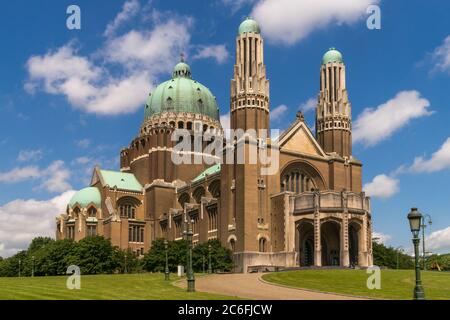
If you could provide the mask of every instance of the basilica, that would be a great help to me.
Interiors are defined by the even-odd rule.
[[[216,98],[210,90],[195,79],[190,67],[183,59],[174,68],[171,78],[157,86],[149,96],[144,107],[144,119],[137,135],[130,145],[120,151],[120,172],[94,168],[90,185],[76,193],[68,204],[66,211],[56,218],[56,239],[72,239],[76,241],[88,236],[101,235],[111,240],[112,244],[124,249],[129,248],[140,256],[150,249],[154,240],[162,238],[173,240],[182,239],[188,225],[193,231],[193,245],[216,238],[233,252],[235,272],[249,272],[282,268],[316,266],[366,267],[372,265],[372,226],[370,200],[362,190],[362,163],[352,156],[352,120],[351,107],[346,86],[346,69],[342,54],[332,47],[317,64],[320,74],[316,110],[315,133],[309,128],[300,112],[295,115],[295,121],[276,138],[266,137],[235,139],[231,147],[231,153],[239,145],[245,150],[278,147],[277,170],[269,175],[265,169],[267,164],[260,160],[209,164],[209,161],[175,164],[172,156],[177,142],[172,139],[173,132],[183,129],[189,132],[212,131],[223,134]],[[259,24],[249,17],[240,24],[237,34],[234,72],[230,92],[230,129],[254,130],[258,132],[270,129],[270,88],[264,57],[264,43]],[[199,156],[198,149],[183,152],[190,157]],[[204,159],[218,156],[205,154]]]

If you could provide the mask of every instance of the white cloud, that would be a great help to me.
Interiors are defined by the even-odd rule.
[[[395,178],[390,177],[383,174],[375,176],[372,181],[364,185],[363,189],[369,196],[379,198],[387,198],[391,197],[399,191],[399,180]]]
[[[0,172],[0,182],[9,183],[14,183],[24,181],[30,179],[35,179],[40,177],[41,175],[41,170],[36,166],[26,166],[28,167],[16,168],[15,168],[7,172]]]
[[[222,127],[224,130],[229,129],[231,128],[230,115],[231,114],[225,114],[220,116],[220,120]]]
[[[134,112],[145,102],[145,94],[151,86],[149,75],[145,72],[138,74],[127,74],[122,78],[114,78],[108,75],[107,70],[95,66],[87,57],[79,56],[72,44],[68,44],[53,52],[49,52],[43,56],[34,56],[29,59],[27,64],[29,75],[29,79],[25,88],[30,92],[41,89],[47,93],[65,95],[72,105],[89,113],[109,115]]]
[[[372,146],[388,138],[394,133],[409,123],[413,119],[433,114],[427,109],[430,105],[429,101],[421,96],[418,91],[401,91],[394,98],[382,104],[375,108],[367,108],[359,115],[353,125],[353,141],[356,143],[364,143],[368,146]]]
[[[7,172],[0,172],[0,182],[7,183],[16,183],[26,181],[31,181],[38,180],[40,183],[37,189],[44,189],[50,192],[62,192],[71,189],[71,185],[67,181],[71,175],[71,171],[65,167],[64,161],[56,160],[47,167],[42,169],[36,166],[17,167]]]
[[[130,0],[125,2],[122,8],[122,11],[118,13],[114,20],[110,23],[108,24],[104,33],[105,36],[109,36],[113,35],[118,28],[123,24],[128,21],[132,18],[137,15],[140,9],[140,4],[138,0]]]
[[[55,233],[55,217],[59,214],[64,212],[67,205],[75,191],[69,190],[49,200],[41,201],[32,199],[26,200],[19,199],[8,203],[0,207],[0,238],[2,242],[0,245],[0,256],[6,257],[15,254],[17,251],[26,249],[32,239],[38,236],[47,236],[54,237]]]
[[[444,72],[450,72],[450,35],[446,37],[441,46],[437,47],[434,51],[432,55],[432,57],[435,62],[435,69]]]
[[[346,24],[350,25],[358,21],[362,18],[366,16],[366,10],[369,5],[379,3],[379,0],[273,0],[259,0],[253,9],[252,15],[261,25],[265,36],[270,40],[287,44],[293,44],[307,37],[309,34],[318,29],[324,29],[327,27]]]
[[[285,114],[288,109],[289,108],[285,105],[283,104],[271,110],[270,114],[271,118],[271,120],[276,121],[280,120]]]
[[[392,236],[378,232],[375,232],[375,230],[372,234],[372,239],[378,243],[385,244],[391,240],[392,238]]]
[[[447,227],[447,228],[440,230],[435,231],[431,233],[428,237],[426,237],[427,250],[446,252],[450,251],[450,227]]]
[[[134,112],[142,107],[151,89],[159,76],[170,72],[178,59],[179,54],[190,47],[190,38],[189,29],[194,21],[187,17],[179,17],[170,13],[163,15],[169,17],[166,21],[158,19],[158,23],[150,30],[132,30],[120,36],[109,37],[101,47],[91,56],[80,55],[73,42],[67,44],[44,55],[38,55],[30,57],[27,63],[28,79],[24,87],[30,94],[40,90],[49,94],[65,96],[71,105],[88,113],[103,115],[114,115]],[[123,17],[118,20],[123,21]]]
[[[60,160],[55,161],[47,168],[42,172],[43,174],[42,182],[39,188],[43,188],[50,192],[62,192],[72,189],[71,185],[67,181],[71,176],[71,171],[66,168],[64,162]]]
[[[439,150],[432,154],[431,158],[427,160],[422,157],[417,157],[414,161],[413,165],[409,169],[410,171],[415,172],[435,172],[450,168],[450,136],[439,149]]]
[[[21,150],[17,158],[17,161],[21,162],[32,161],[37,161],[41,159],[43,155],[43,151],[41,150]]]
[[[223,4],[231,8],[232,9],[232,13],[234,13],[241,9],[244,5],[251,4],[252,4],[257,0],[221,0]]]
[[[212,45],[208,46],[200,46],[199,50],[198,51],[193,57],[193,59],[200,59],[213,58],[220,64],[226,62],[229,56],[228,50],[227,50],[225,45]]]
[[[310,111],[315,110],[317,105],[317,99],[315,98],[310,98],[305,102],[301,104],[300,103],[299,110],[300,110],[304,113],[306,113]]]
[[[190,35],[188,30],[192,23],[192,20],[188,18],[180,18],[175,20],[171,19],[154,27],[151,31],[142,31],[132,30],[122,36],[113,39],[107,43],[104,51],[105,59],[110,62],[118,63],[134,71],[137,67],[141,73],[143,68],[154,75],[159,73],[171,71],[181,52],[185,51],[190,43]]]
[[[75,142],[75,144],[79,147],[84,149],[89,147],[91,143],[90,139],[82,139]]]

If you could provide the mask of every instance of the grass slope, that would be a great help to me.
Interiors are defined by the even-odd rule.
[[[376,298],[389,299],[412,299],[415,277],[413,270],[381,270],[381,290],[371,290],[366,287],[367,280],[370,275],[364,270],[301,270],[295,271],[273,273],[264,275],[263,279],[267,281],[289,286],[326,292],[345,294]],[[450,272],[422,272],[423,284],[427,299],[450,299]]]
[[[0,278],[0,300],[172,300],[205,299],[209,300],[216,299],[233,299],[229,297],[198,292],[194,293],[187,293],[185,290],[175,286],[170,282],[165,282],[163,274],[131,274],[129,275],[103,275],[81,276],[81,290],[67,290],[66,283],[68,277]],[[171,279],[177,279],[174,274]]]

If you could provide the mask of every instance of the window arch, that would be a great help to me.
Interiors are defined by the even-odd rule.
[[[183,193],[179,198],[178,201],[183,209],[185,204],[185,203],[189,203],[190,202],[190,198],[188,194],[187,193]]]
[[[193,193],[193,198],[195,199],[196,203],[200,204],[201,202],[201,198],[205,196],[205,189],[202,187],[198,187]]]
[[[280,176],[280,181],[281,191],[288,191],[296,193],[300,193],[304,192],[313,191],[318,189],[323,190],[325,189],[325,184],[323,179],[319,172],[313,166],[306,162],[295,162],[288,165],[282,172]]]
[[[137,211],[138,206],[139,208],[140,202],[140,201],[134,198],[130,197],[124,197],[118,200],[118,209],[121,218],[134,219],[136,219]]]
[[[97,209],[95,207],[91,206],[88,210],[88,217],[93,217],[95,218],[97,213]]]

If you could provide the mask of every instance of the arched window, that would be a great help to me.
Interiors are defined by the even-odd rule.
[[[189,203],[190,199],[189,195],[187,193],[183,193],[179,198],[179,200],[178,200],[182,208],[184,208],[185,203]]]
[[[310,192],[318,189],[322,190],[326,187],[322,177],[315,167],[306,162],[296,162],[291,164],[286,168],[282,172],[280,176],[280,181],[281,191],[287,191],[297,193]]]
[[[193,193],[193,197],[198,205],[199,204],[201,203],[201,198],[205,196],[205,191],[203,187],[198,187]]]
[[[266,250],[267,240],[264,238],[260,238],[259,243],[259,252],[266,252]]]
[[[135,198],[131,197],[124,197],[118,200],[118,210],[121,218],[134,219],[136,219],[137,211],[138,206],[139,208],[140,202],[140,201]]]
[[[98,210],[94,207],[90,207],[88,210],[88,217],[96,217],[97,211]]]

